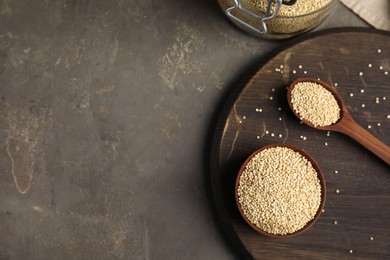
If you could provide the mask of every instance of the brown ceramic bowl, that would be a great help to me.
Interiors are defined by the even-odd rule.
[[[291,145],[285,144],[272,144],[274,145],[269,145],[261,148],[250,155],[243,164],[240,169],[236,180],[235,189],[235,197],[238,208],[240,213],[243,218],[251,228],[264,235],[269,237],[276,238],[286,238],[294,236],[301,234],[307,230],[316,222],[323,210],[326,198],[326,187],[324,177],[320,168],[315,160],[308,154],[303,150],[297,147]],[[318,178],[320,182],[321,190],[321,201],[317,211],[313,219],[308,222],[303,228],[297,231],[285,235],[273,234],[265,231],[261,229],[255,225],[251,223],[244,213],[239,202],[238,195],[238,191],[239,181],[242,174],[248,162],[258,153],[262,151],[272,147],[284,147],[289,148],[297,152],[298,152],[311,162],[312,166],[316,170]]]

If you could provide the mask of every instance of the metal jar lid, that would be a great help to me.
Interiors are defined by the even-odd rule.
[[[276,17],[282,5],[283,4],[287,5],[291,5],[295,4],[297,0],[268,0],[268,3],[266,11],[264,15],[260,15],[256,14],[250,10],[247,9],[241,5],[241,0],[234,0],[234,6],[227,8],[225,12],[227,16],[256,33],[264,35],[268,32],[267,25],[267,21],[268,21]],[[261,28],[257,28],[233,14],[233,11],[238,11],[243,14],[248,16],[259,22]]]

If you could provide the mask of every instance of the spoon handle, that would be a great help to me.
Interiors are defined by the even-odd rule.
[[[345,134],[349,136],[358,142],[384,161],[390,166],[390,147],[385,144],[355,122],[348,113],[342,121],[338,124],[335,130]]]

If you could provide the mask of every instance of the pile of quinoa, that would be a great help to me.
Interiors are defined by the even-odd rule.
[[[319,126],[328,126],[333,124],[337,122],[340,118],[340,108],[335,98],[332,93],[321,85],[313,82],[298,82],[294,87],[291,92],[291,102],[293,109],[298,115],[300,118],[308,121],[316,127]]]
[[[297,16],[304,15],[314,12],[322,8],[331,2],[331,0],[298,0],[295,4],[291,5],[282,5],[279,11],[278,16],[289,17],[293,17]],[[247,2],[255,6],[261,10],[263,12],[265,12],[267,8],[268,4],[268,0],[247,0]]]
[[[249,221],[260,229],[272,234],[284,235],[296,232],[304,227],[309,221],[313,219],[321,204],[321,185],[316,171],[309,160],[299,153],[289,148],[276,146],[262,150],[249,160],[239,179],[237,194],[239,204],[244,214]]]

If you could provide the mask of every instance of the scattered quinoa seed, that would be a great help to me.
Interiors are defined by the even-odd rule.
[[[291,101],[293,108],[300,118],[308,121],[315,126],[327,126],[331,125],[335,123],[339,120],[340,116],[340,108],[335,98],[331,92],[326,89],[321,85],[313,82],[298,82],[294,87],[291,92]]]
[[[381,49],[378,49],[377,52],[380,53],[381,53]]]
[[[338,171],[336,170],[333,172],[336,174],[338,174]]]
[[[369,238],[371,241],[375,239],[373,238],[375,237],[371,236]]]
[[[354,94],[352,93],[350,93],[350,97],[353,97]]]
[[[321,187],[318,174],[309,160],[299,153],[289,148],[276,146],[265,149],[259,152],[249,160],[241,174],[238,181],[237,194],[238,202],[243,213],[249,221],[259,228],[269,233],[273,234],[286,235],[297,231],[305,227],[307,223],[313,219],[319,208],[321,203]]]
[[[362,104],[361,107],[364,108],[365,106],[365,104]]]
[[[341,192],[339,191],[341,190],[337,189],[334,191],[338,194]]]
[[[352,248],[351,250],[350,248],[349,253],[352,254],[353,252]]]
[[[337,225],[338,223],[336,219],[335,221],[334,219],[333,224]]]
[[[363,76],[363,72],[359,72],[359,76]]]
[[[364,89],[361,89],[360,92],[363,93],[364,93]]]
[[[368,64],[368,67],[371,68],[372,66],[372,64]]]

